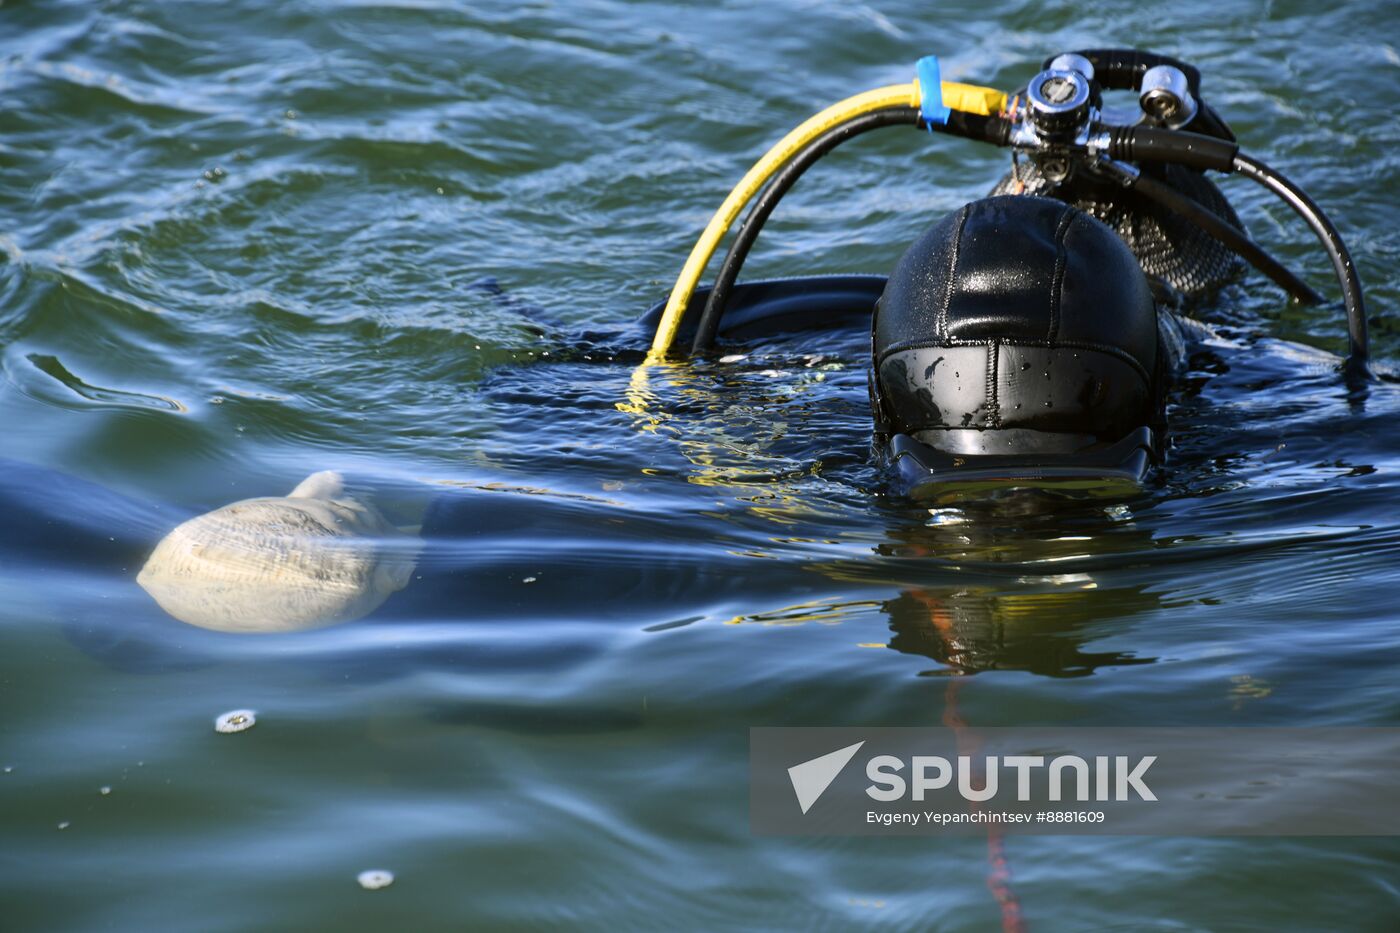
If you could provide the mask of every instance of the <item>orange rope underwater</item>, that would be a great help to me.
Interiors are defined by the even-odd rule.
[[[1005,849],[1004,833],[998,824],[986,823],[989,867],[987,882],[988,889],[1000,907],[1003,933],[1027,933],[1020,903],[1011,885],[1011,872]],[[944,696],[943,725],[954,731],[959,754],[971,757],[977,750],[978,744],[959,708],[958,697],[963,679],[956,675],[948,682]],[[938,599],[931,594],[916,590],[911,594],[928,608],[932,624],[942,639],[948,652],[949,663],[956,666],[956,647],[953,639],[952,620]],[[981,806],[973,802],[972,807]]]
[[[1025,933],[1026,929],[1019,900],[1011,886],[1011,872],[1005,849],[1004,831],[997,824],[987,823],[987,840],[989,867],[986,886],[1000,906],[1003,933]],[[958,691],[963,682],[961,678],[950,679],[945,691],[944,725],[954,729],[960,755],[976,752],[976,741],[967,730],[967,725],[958,710]]]

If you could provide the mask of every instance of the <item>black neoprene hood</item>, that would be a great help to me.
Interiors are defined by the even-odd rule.
[[[1032,438],[1035,449],[1071,449],[1087,440],[1114,441],[1151,422],[1161,402],[1157,397],[1158,333],[1157,312],[1148,282],[1131,250],[1110,228],[1083,211],[1056,200],[1027,196],[1001,196],[975,201],[941,219],[907,250],[894,269],[877,308],[873,342],[875,372],[887,427],[939,448],[968,450],[969,436],[980,437],[981,453],[1017,453],[1009,440],[993,450],[996,437]]]

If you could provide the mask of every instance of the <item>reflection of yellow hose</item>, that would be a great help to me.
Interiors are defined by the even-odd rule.
[[[638,430],[652,432],[661,424],[663,419],[650,411],[649,400],[651,393],[649,376],[650,360],[638,366],[633,372],[630,378],[625,401],[614,404],[617,409],[635,416],[635,426]]]
[[[685,311],[702,274],[722,238],[743,208],[771,177],[784,167],[798,151],[833,127],[866,113],[891,107],[920,106],[921,92],[917,82],[883,87],[848,98],[827,108],[805,121],[766,152],[733,189],[713,216],[691,252],[676,282],[657,327],[648,362],[658,362],[671,347]],[[994,89],[943,81],[940,89],[944,105],[954,110],[985,115],[995,114],[1005,105],[1006,95]]]
[[[734,188],[715,213],[691,252],[670,295],[656,332],[649,356],[653,362],[662,358],[673,342],[685,310],[704,270],[722,238],[738,215],[754,194],[802,148],[834,126],[868,112],[896,106],[919,106],[917,84],[909,83],[883,87],[848,98],[823,110],[798,126],[767,151]]]

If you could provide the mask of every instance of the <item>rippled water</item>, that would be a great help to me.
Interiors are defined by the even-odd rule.
[[[1346,234],[1368,290],[1380,372],[1393,372],[1400,236],[1396,224],[1400,12],[1391,3],[1099,4],[669,3],[112,3],[7,3],[0,11],[0,414],[9,520],[0,517],[0,924],[9,929],[849,928],[984,930],[1000,923],[983,840],[757,839],[747,831],[747,728],[754,725],[936,725],[955,707],[972,724],[1400,725],[1398,388],[1385,380],[1350,395],[1335,372],[1343,331],[1337,310],[1292,308],[1260,280],[1231,287],[1200,315],[1218,326],[1174,401],[1172,463],[1152,489],[1113,507],[1011,507],[932,514],[887,497],[870,461],[862,334],[809,335],[735,348],[745,359],[664,370],[643,389],[653,421],[620,409],[646,335],[630,325],[665,292],[707,215],[763,146],[829,100],[906,77],[918,55],[938,51],[948,76],[1011,88],[1049,53],[1098,43],[1148,46],[1198,61],[1209,97],[1250,149],[1304,184]],[[1007,842],[1011,891],[1031,929],[1394,929],[1400,848],[1390,840],[1033,838]],[[154,542],[185,518],[249,496],[279,496],[318,469],[338,469],[395,524],[424,534],[416,578],[364,620],[318,631],[252,637],[205,631],[167,617],[133,579]],[[1006,161],[971,144],[894,131],[843,149],[802,183],[770,224],[750,275],[885,270],[924,225],[992,186]],[[1298,222],[1260,190],[1224,183],[1260,241],[1329,289],[1327,263]],[[215,716],[255,709],[255,728],[216,735]],[[391,870],[393,886],[366,893],[358,874]]]

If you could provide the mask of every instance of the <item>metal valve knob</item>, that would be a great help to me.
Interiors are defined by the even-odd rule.
[[[1181,69],[1168,65],[1159,65],[1147,70],[1143,75],[1140,92],[1140,106],[1146,115],[1171,129],[1176,129],[1186,125],[1196,116],[1198,108],[1197,103],[1190,91],[1188,82]]]
[[[1028,115],[1031,123],[1039,135],[1052,140],[1071,140],[1088,121],[1090,105],[1090,86],[1087,78],[1078,71],[1052,69],[1039,73],[1027,87]]]

